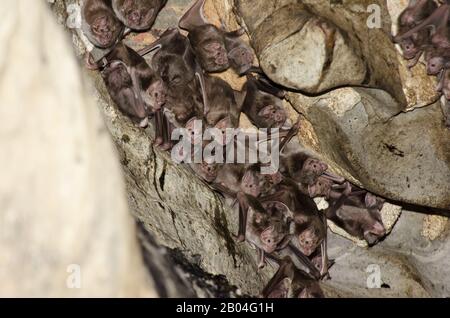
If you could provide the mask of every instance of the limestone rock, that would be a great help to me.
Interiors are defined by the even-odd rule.
[[[0,195],[0,283],[0,297],[127,297],[158,296],[143,264],[137,243],[134,222],[129,213],[121,171],[117,156],[99,112],[83,85],[84,80],[67,36],[58,26],[43,1],[10,0],[0,2],[0,10],[6,14],[0,23],[0,63],[2,84],[0,88],[0,141],[2,149]]]

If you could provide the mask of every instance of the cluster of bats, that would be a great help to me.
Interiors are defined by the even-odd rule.
[[[179,21],[179,28],[188,32],[185,37],[178,28],[169,29],[162,33],[157,41],[138,52],[122,43],[122,38],[127,32],[150,30],[158,13],[165,4],[165,0],[85,0],[82,12],[84,33],[93,44],[110,52],[97,63],[88,57],[86,66],[100,70],[111,97],[121,111],[142,128],[147,127],[150,117],[154,119],[156,146],[166,150],[171,149],[170,134],[174,127],[192,128],[193,120],[201,120],[205,127],[215,127],[221,130],[238,127],[240,114],[244,113],[257,128],[280,128],[282,140],[280,146],[280,170],[268,175],[261,173],[262,164],[211,164],[206,162],[189,164],[193,171],[205,182],[225,197],[232,206],[238,205],[239,214],[237,242],[247,241],[259,250],[259,266],[264,267],[268,262],[280,268],[261,293],[265,297],[323,297],[319,281],[329,278],[328,270],[332,263],[327,256],[327,220],[331,220],[350,234],[373,245],[386,235],[380,214],[384,200],[351,184],[344,179],[328,172],[328,166],[303,150],[287,146],[300,128],[299,122],[291,126],[283,103],[284,91],[269,80],[259,68],[253,65],[254,57],[253,51],[241,38],[243,30],[228,32],[209,23],[203,15],[204,0],[198,0]],[[224,71],[230,68],[248,79],[241,92],[233,90],[228,83],[210,74]],[[314,200],[317,197],[325,197],[329,204],[327,209],[319,210]],[[142,57],[153,52],[150,63]]]
[[[437,2],[433,0],[409,0],[408,6],[399,17],[398,22],[399,32],[394,38],[394,42],[399,44],[403,52],[404,59],[411,61],[408,65],[410,68],[416,65],[423,54],[426,64],[427,74],[433,76],[437,76],[439,83],[437,88],[438,92],[443,94],[447,101],[447,107],[449,107],[450,95],[450,29],[449,25],[450,11],[450,1],[448,0]],[[450,128],[450,115],[447,113],[446,124]]]

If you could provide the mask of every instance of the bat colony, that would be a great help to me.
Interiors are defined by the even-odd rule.
[[[328,269],[334,263],[327,258],[327,220],[331,220],[350,234],[373,245],[386,235],[380,213],[384,203],[382,199],[352,185],[344,179],[329,173],[326,164],[301,150],[288,150],[286,146],[299,130],[299,123],[288,128],[288,116],[283,105],[284,91],[270,82],[258,68],[253,66],[253,50],[240,38],[244,30],[225,31],[207,22],[203,14],[204,0],[198,0],[180,20],[179,27],[189,32],[187,38],[176,28],[166,30],[155,43],[137,52],[121,42],[125,32],[149,30],[166,0],[86,0],[82,9],[83,31],[96,47],[110,49],[100,66],[88,59],[89,67],[99,69],[112,99],[121,111],[140,127],[145,128],[153,117],[156,135],[155,145],[165,150],[172,149],[170,135],[175,126],[190,129],[194,119],[201,120],[205,127],[214,127],[222,130],[238,127],[240,114],[244,113],[257,128],[281,128],[281,132],[280,169],[275,174],[263,175],[260,171],[261,164],[191,164],[192,171],[228,200],[238,202],[238,242],[246,241],[257,247],[260,268],[269,263],[278,267],[278,271],[261,293],[265,297],[324,297],[319,281],[330,278]],[[441,82],[440,89],[450,98],[450,73],[447,68],[450,63],[450,57],[445,50],[450,44],[447,31],[447,23],[450,5],[444,4],[438,8],[431,0],[412,1],[400,18],[400,35],[394,39],[401,44],[406,58],[415,61],[424,51],[430,74],[440,74]],[[230,68],[248,80],[241,92],[233,90],[228,83],[209,74],[223,71]],[[330,205],[326,210],[319,210],[313,198],[324,196]],[[142,57],[150,53],[154,53],[149,63]]]
[[[427,74],[431,76],[437,76],[439,84],[436,90],[446,98],[446,108],[450,110],[450,29],[449,25],[450,11],[450,0],[439,1],[439,5],[434,0],[410,0],[408,6],[399,17],[398,22],[399,33],[393,38],[394,42],[399,44],[402,50],[404,58],[409,61],[408,67],[413,68],[417,63],[423,54],[426,64]],[[450,128],[450,112],[445,111],[446,116],[445,123]]]

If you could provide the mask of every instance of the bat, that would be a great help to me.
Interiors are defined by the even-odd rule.
[[[408,6],[399,17],[398,21],[399,31],[399,35],[404,34],[422,22],[432,14],[437,8],[436,3],[432,0],[410,0]],[[411,67],[415,66],[419,60],[424,48],[428,45],[430,35],[429,30],[421,30],[401,39],[397,35],[394,39],[395,42],[399,43],[402,49],[404,58],[412,62],[407,66]]]
[[[235,92],[227,82],[217,77],[209,76],[205,76],[205,84],[206,94],[208,101],[209,108],[205,115],[205,121],[208,127],[214,127],[220,129],[224,133],[226,128],[237,128],[239,125],[239,121],[240,111],[235,98]]]
[[[159,77],[140,55],[133,50],[120,42],[107,57],[108,64],[102,72],[102,76],[111,97],[121,111],[128,115],[133,120],[139,122],[141,127],[146,127],[148,124],[148,117],[151,113],[160,109],[165,102],[165,87]]]
[[[375,245],[381,238],[385,236],[386,232],[382,221],[380,212],[384,204],[384,200],[373,195],[365,191],[353,191],[345,197],[343,202],[339,208],[335,209],[328,209],[326,213],[327,218],[353,236],[366,240],[369,245]]]
[[[280,159],[281,159],[280,172],[284,175],[294,180],[298,183],[303,184],[308,186],[314,184],[320,176],[327,177],[326,172],[328,169],[328,165],[319,160],[314,158],[308,154],[302,152],[292,153],[294,154],[282,155]]]
[[[188,39],[184,36],[176,29],[169,29],[161,35],[160,39],[139,52],[140,55],[144,56],[153,51],[157,51],[152,58],[152,65],[157,74],[161,77],[164,83],[167,88],[167,92],[165,108],[172,112],[174,119],[174,125],[178,127],[184,127],[187,122],[194,117],[202,119],[204,114],[208,109],[203,72],[197,62]]]
[[[279,264],[279,268],[275,274],[262,291],[262,296],[265,298],[324,298],[324,294],[320,287],[318,281],[312,278],[307,274],[295,266],[291,258],[285,257],[284,259],[275,261]]]
[[[156,19],[158,14],[165,4],[166,4],[167,0],[112,0],[112,7],[116,15],[121,22],[127,27],[132,30],[138,31],[142,31],[149,30],[153,25]]]
[[[231,32],[226,32],[209,23],[204,16],[203,11],[205,0],[197,0],[194,4],[179,21],[179,28],[189,31],[189,39],[203,69],[207,72],[221,72],[231,67],[240,75],[245,73],[251,69],[253,64],[254,56],[251,48],[239,38],[245,33],[243,29]]]
[[[263,81],[255,79],[252,75],[247,75],[248,79],[244,87],[245,98],[241,107],[243,113],[245,113],[249,119],[256,127],[269,129],[274,128],[282,128],[286,122],[287,118],[287,114],[283,106],[282,99],[278,97],[284,94],[281,90]]]
[[[115,45],[119,40],[124,30],[124,26],[116,17],[111,6],[111,1],[105,0],[85,0],[83,4],[81,12],[82,18],[82,31],[93,45],[99,48],[106,49]]]

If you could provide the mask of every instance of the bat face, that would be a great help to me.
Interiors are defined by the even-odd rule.
[[[165,104],[166,100],[167,92],[167,88],[162,80],[157,80],[151,84],[147,90],[147,93],[151,98],[154,111],[160,110],[163,105]]]
[[[112,63],[102,74],[104,80],[112,99],[122,111],[128,115],[133,119],[137,119],[141,122],[141,126],[148,124],[147,117],[147,110],[143,104],[139,103],[133,90],[131,77],[123,63]]]
[[[163,2],[162,0],[117,0],[113,2],[113,7],[116,13],[119,18],[125,25],[131,29],[140,31],[150,29],[154,23],[156,19],[158,13],[162,6]]]
[[[186,85],[193,80],[195,75],[192,69],[188,68],[186,64],[180,56],[170,54],[168,55],[159,55],[159,51],[153,58],[153,65],[156,71],[160,76],[164,82],[169,88],[185,86]]]
[[[211,73],[224,71],[230,67],[230,64],[225,46],[219,35],[212,37],[207,37],[207,34],[202,36],[206,39],[198,43],[194,40],[191,40],[192,45],[202,67],[206,71]],[[200,38],[193,31],[189,35],[189,39]],[[206,26],[196,28],[196,30],[202,30],[208,26]]]
[[[368,224],[367,228],[364,232],[364,238],[368,243],[369,245],[373,245],[378,242],[381,238],[385,236],[386,233],[383,224],[378,221],[371,219],[373,220],[367,220]]]
[[[241,45],[233,49],[228,52],[228,57],[230,61],[230,66],[240,75],[244,74],[251,69],[253,65],[254,57],[253,52],[245,45]]]
[[[311,198],[322,197],[328,197],[332,189],[333,182],[327,178],[319,177],[315,183],[311,185],[308,186],[308,191]]]
[[[222,137],[222,139],[218,141],[220,145],[226,146],[224,145],[226,145],[233,140],[232,138],[228,138],[228,137],[226,134],[226,132],[227,128],[231,128],[232,126],[231,119],[228,117],[226,117],[218,122],[218,123],[213,127],[221,131]]]
[[[283,107],[282,107],[278,105],[268,105],[260,110],[258,114],[258,116],[260,119],[261,124],[264,125],[264,128],[280,128],[283,126],[287,119],[287,115]]]
[[[244,193],[254,197],[258,197],[260,195],[261,191],[259,183],[259,178],[257,177],[255,172],[251,171],[247,171],[242,179],[241,184],[241,189]]]
[[[403,53],[404,58],[407,59],[412,59],[418,54],[420,50],[416,44],[414,42],[412,38],[408,38],[403,40],[399,43]]]
[[[215,164],[209,164],[205,162],[202,163],[197,165],[196,164],[197,168],[196,171],[202,179],[203,178],[206,182],[211,183],[216,179],[218,170],[218,166]]]
[[[440,73],[444,67],[445,66],[445,62],[443,57],[439,56],[431,56],[427,61],[427,74],[430,75],[436,75]]]
[[[191,119],[186,123],[185,128],[187,132],[190,139],[191,144],[193,145],[197,145],[202,143],[203,142],[201,134],[201,131],[195,131],[195,123],[198,119],[195,117]]]
[[[277,248],[286,235],[286,231],[283,231],[282,225],[281,225],[279,220],[272,220],[273,225],[272,225],[267,228],[261,233],[260,237],[262,244],[263,250],[267,253],[273,253]]]
[[[119,21],[108,12],[99,12],[91,24],[91,31],[96,45],[102,48],[107,48],[113,46],[117,40],[121,32],[122,27]]]
[[[308,227],[307,229],[301,232],[298,236],[298,240],[300,248],[299,248],[302,253],[307,256],[309,256],[313,254],[321,243],[323,241],[322,240],[319,234],[313,227]]]

